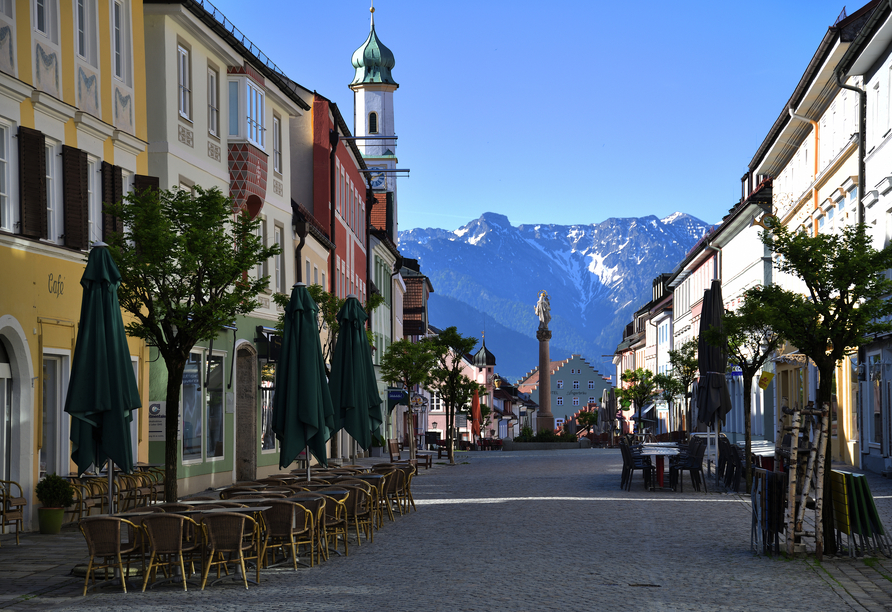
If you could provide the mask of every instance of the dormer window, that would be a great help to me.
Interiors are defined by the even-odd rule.
[[[371,134],[377,134],[379,130],[378,129],[378,116],[377,112],[370,112],[368,120],[368,132]]]

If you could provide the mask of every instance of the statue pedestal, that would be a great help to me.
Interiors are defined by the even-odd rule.
[[[550,353],[549,342],[552,336],[552,332],[544,327],[540,327],[537,332],[536,336],[539,341],[539,409],[537,419],[537,431],[541,431],[546,429],[554,431],[555,423],[554,417],[551,411],[551,390]]]

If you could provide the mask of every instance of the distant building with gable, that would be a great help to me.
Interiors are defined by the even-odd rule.
[[[562,361],[554,361],[550,362],[549,375],[551,379],[551,407],[555,417],[559,417],[576,413],[581,407],[594,402],[600,403],[603,391],[613,387],[611,380],[600,373],[579,354],[573,354],[570,358]],[[539,391],[540,371],[536,368],[524,376],[518,383],[518,390],[523,393],[529,393],[532,401],[540,405]]]

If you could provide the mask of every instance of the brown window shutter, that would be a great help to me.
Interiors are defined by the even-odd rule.
[[[158,191],[160,188],[160,182],[158,177],[143,175],[134,175],[134,192],[139,193],[145,190]]]
[[[123,197],[123,169],[103,161],[101,166],[102,186],[102,198],[104,207],[109,204],[117,203],[121,201]],[[123,220],[111,214],[104,210],[103,215],[103,240],[107,242],[112,233],[123,233]]]
[[[36,238],[47,238],[48,231],[47,218],[46,156],[45,147],[45,137],[43,133],[37,130],[20,126],[18,131],[21,234],[25,236]]]
[[[63,144],[62,151],[63,173],[64,236],[65,245],[72,248],[83,250],[88,249],[88,192],[87,187],[88,175],[87,156],[86,152]]]
[[[114,165],[113,172],[113,186],[115,202],[121,202],[123,198],[123,168]],[[114,222],[114,231],[119,234],[124,232],[123,218],[115,217]]]

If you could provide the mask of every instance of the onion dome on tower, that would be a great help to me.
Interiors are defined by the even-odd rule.
[[[352,57],[352,64],[355,69],[355,75],[350,87],[365,84],[386,84],[398,87],[391,74],[391,70],[395,65],[395,59],[393,53],[379,40],[375,31],[374,20],[374,6],[370,8],[371,15],[371,29],[368,38],[354,53]]]
[[[494,366],[496,365],[496,358],[486,347],[484,338],[481,349],[473,356],[473,365],[478,368],[484,368]]]

